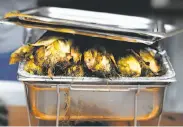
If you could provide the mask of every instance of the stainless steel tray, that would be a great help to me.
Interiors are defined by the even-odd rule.
[[[166,51],[162,51],[162,58],[163,66],[165,67],[166,71],[166,72],[164,75],[156,77],[125,77],[106,79],[102,78],[88,77],[73,77],[59,76],[55,76],[52,78],[51,78],[47,76],[43,76],[33,75],[26,72],[23,68],[24,66],[24,62],[23,62],[19,64],[18,73],[18,80],[23,81],[34,81],[53,82],[59,82],[63,84],[84,84],[104,84],[102,85],[110,84],[114,85],[114,84],[118,85],[127,84],[148,84],[158,84],[158,85],[176,81],[175,78],[175,73],[170,62],[168,57],[166,53]]]
[[[98,12],[79,10],[75,9],[71,9],[52,7],[41,7],[37,8],[28,10],[20,11],[21,14],[17,13],[11,13],[4,19],[0,22],[12,22],[16,23],[19,21],[12,21],[11,18],[16,18],[20,21],[27,21],[23,23],[25,24],[20,23],[17,25],[23,25],[24,27],[41,28],[39,29],[55,30],[60,31],[57,29],[73,27],[74,33],[78,33],[80,34],[84,32],[88,34],[96,34],[93,36],[104,36],[104,34],[110,38],[117,39],[118,38],[112,38],[115,36],[122,40],[131,42],[140,43],[144,43],[150,45],[164,38],[171,36],[183,31],[176,28],[176,27],[169,24],[164,24],[159,21],[147,18],[141,17],[123,15],[113,14]],[[49,28],[44,27],[49,25]],[[63,32],[69,32],[68,31]]]

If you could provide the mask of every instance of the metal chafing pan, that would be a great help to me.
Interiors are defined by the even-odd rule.
[[[56,120],[56,124],[57,126],[60,120],[80,120],[113,121],[130,120],[134,120],[134,124],[136,125],[137,120],[147,120],[159,116],[161,120],[161,112],[163,107],[164,97],[168,84],[175,81],[175,74],[165,50],[159,49],[157,53],[161,54],[162,62],[166,72],[164,75],[156,77],[125,77],[108,79],[89,77],[70,77],[56,76],[51,79],[47,76],[31,75],[23,70],[24,62],[19,64],[18,73],[18,79],[24,82],[29,113],[38,119],[43,120]],[[161,39],[167,37],[166,33],[154,30],[156,29],[160,30],[159,27],[164,28],[166,32],[171,33],[176,29],[173,26],[165,24],[158,25],[156,21],[146,18],[120,15],[87,11],[49,7],[44,7],[23,11],[21,13],[9,13],[1,22],[6,23],[8,22],[17,24],[32,29],[27,29],[29,38],[26,37],[26,41],[23,43],[34,42],[38,35],[36,32],[38,29],[46,30],[75,34],[79,33],[87,36],[98,37],[109,37],[106,39],[111,39],[125,41],[136,40],[135,42],[144,43],[149,45],[154,43]]]
[[[106,78],[88,77],[79,77],[55,76],[51,78],[47,76],[43,76],[35,75],[30,74],[23,69],[24,65],[24,62],[23,62],[19,64],[18,73],[18,79],[21,81],[34,81],[55,82],[59,83],[59,82],[70,85],[71,84],[110,84],[114,84],[118,85],[125,84],[150,84],[152,85],[161,84],[163,85],[170,82],[174,82],[175,80],[175,73],[170,62],[165,50],[161,52],[158,52],[162,55],[161,59],[162,57],[163,66],[165,70],[165,74],[161,76],[151,77],[124,77],[105,79]]]
[[[85,77],[78,78],[74,77],[54,77],[51,79],[46,76],[38,76],[29,74],[23,70],[24,63],[20,63],[18,71],[18,79],[24,82],[25,86],[29,109],[32,115],[38,119],[43,120],[53,120],[60,121],[58,120],[66,121],[68,120],[73,121],[83,121],[87,120],[102,121],[110,121],[143,120],[147,120],[160,116],[163,107],[164,95],[168,84],[175,81],[175,74],[165,54],[163,54],[164,64],[167,70],[165,75],[158,77],[148,77],[130,78],[108,79]]]
[[[73,121],[83,121],[87,120],[104,121],[111,121],[142,120],[147,120],[151,119],[160,115],[163,107],[164,96],[165,90],[168,84],[175,81],[175,74],[165,50],[159,49],[158,53],[161,54],[162,63],[166,73],[164,75],[156,77],[129,77],[113,78],[109,79],[93,77],[78,77],[56,76],[53,77],[33,75],[28,73],[23,69],[24,65],[24,62],[20,62],[18,70],[18,79],[24,82],[26,90],[27,99],[30,113],[35,117],[40,120],[54,120],[58,121],[60,120],[64,121],[68,120]],[[31,36],[34,38],[34,35]]]

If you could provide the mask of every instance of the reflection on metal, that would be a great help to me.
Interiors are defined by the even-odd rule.
[[[28,123],[30,127],[31,125],[30,113],[30,109],[29,111],[30,107],[29,108],[30,104],[28,102],[28,94],[27,85],[24,85],[24,88],[26,100],[26,104],[28,117]]]
[[[41,112],[39,108],[35,105],[38,105],[38,103],[43,103],[44,105],[44,101],[42,100],[36,100],[40,97],[37,96],[39,95],[41,91],[45,94],[48,92],[52,92],[57,91],[57,97],[52,96],[54,97],[51,98],[58,98],[63,99],[65,98],[60,98],[58,92],[60,91],[64,91],[67,93],[69,89],[65,89],[59,88],[59,90],[58,91],[58,87],[54,88],[46,88],[46,91],[44,87],[40,87],[35,84],[35,86],[33,86],[29,84],[28,87],[30,93],[28,97],[28,100],[30,100],[30,110],[32,114],[32,115],[41,120],[56,120],[58,123],[58,120],[72,120],[70,121],[77,120],[88,120],[107,121],[119,121],[136,120],[134,121],[141,120],[148,120],[153,118],[157,116],[158,115],[161,108],[161,99],[158,99],[161,96],[157,94],[160,94],[164,91],[161,91],[165,88],[159,88],[159,90],[158,91],[156,87],[153,91],[153,87],[151,92],[150,90],[149,93],[150,94],[154,95],[153,96],[153,104],[152,106],[153,108],[150,113],[148,110],[145,115],[141,116],[140,116],[136,113],[138,112],[140,115],[141,113],[137,111],[137,104],[138,98],[137,99],[138,94],[139,94],[144,91],[144,92],[148,92],[148,90],[144,89],[137,88],[137,90],[132,90],[131,93],[132,91],[136,92],[134,102],[135,100],[134,107],[135,115],[130,117],[131,116],[116,116],[111,114],[111,116],[97,116],[93,115],[93,116],[82,115],[76,116],[71,114],[68,118],[68,116],[60,115],[59,116],[60,111],[57,110],[61,110],[60,109],[58,105],[60,103],[58,99],[57,100],[57,108],[55,108],[56,112],[56,114],[54,115],[50,115],[45,112],[46,113]],[[157,101],[154,101],[154,100],[158,100],[158,104]],[[157,95],[159,96],[154,96],[155,95]],[[70,107],[72,106],[67,106]],[[113,108],[112,106],[111,108]],[[107,95],[107,92],[106,93]]]
[[[60,93],[59,84],[58,84],[56,89],[57,95],[57,105],[56,110],[57,108],[56,114],[56,118],[57,116],[56,121],[56,126],[58,127],[59,126],[59,122],[60,110]]]
[[[140,91],[139,87],[141,86],[139,85],[137,85],[137,89],[135,95],[135,99],[133,100],[135,100],[134,104],[135,102],[134,106],[134,110],[135,108],[134,113],[134,126],[136,127],[137,126],[137,122],[138,110],[137,108],[138,104],[138,95]]]
[[[166,29],[165,32],[158,31],[154,32],[151,31],[157,23],[157,21],[155,20],[142,17],[131,16],[123,15],[113,14],[98,12],[86,11],[74,9],[70,9],[51,7],[41,7],[35,9],[24,11],[17,12],[13,12],[6,14],[5,18],[0,22],[12,22],[19,25],[29,28],[36,28],[54,31],[68,33],[83,35],[88,36],[98,37],[116,40],[139,43],[144,43],[150,45],[158,41],[167,37],[172,36],[177,32],[177,28],[173,29]],[[169,24],[162,24],[163,26],[167,25],[175,27]],[[161,26],[157,28],[157,29],[161,29]],[[181,32],[183,31],[178,31]]]
[[[167,88],[165,88],[163,98],[163,100],[161,112],[159,116],[158,122],[158,126],[161,126],[161,121],[163,113],[164,106],[166,98],[165,99],[166,95]]]

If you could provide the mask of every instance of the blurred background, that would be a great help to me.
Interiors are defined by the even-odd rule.
[[[120,0],[74,0],[15,0],[0,0],[0,17],[3,17],[4,14],[10,11],[16,10],[20,10],[42,6],[52,6],[68,8],[72,8],[88,10],[106,12],[122,14],[140,16],[151,18],[161,19],[168,23],[174,24],[179,27],[183,27],[183,1],[181,0]],[[16,78],[17,68],[18,65],[14,65],[8,66],[9,59],[11,52],[18,48],[23,44],[24,34],[24,30],[22,27],[8,26],[0,25],[0,98],[0,102],[8,106],[6,107],[13,106],[25,106],[24,89],[20,82],[18,82]],[[183,33],[170,38],[169,38],[164,41],[164,45],[171,59],[170,59],[176,72],[177,82],[170,86],[167,93],[165,107],[165,112],[176,112],[183,113],[183,84],[182,86],[183,81],[182,74],[183,74],[183,70],[182,66],[183,62],[183,42],[182,44],[183,38]]]

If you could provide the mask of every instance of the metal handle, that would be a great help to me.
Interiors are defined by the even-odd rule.
[[[169,26],[174,27],[173,30],[174,28],[174,30],[168,33],[165,32],[167,32],[165,28],[165,25],[169,25],[170,24],[165,24],[160,20],[158,20],[157,23],[157,28],[158,28],[157,32],[165,33],[165,35],[161,40],[171,37],[172,37],[178,34],[183,33],[183,28],[181,28],[179,29],[172,25]]]
[[[165,38],[171,37],[178,34],[183,33],[183,29],[181,28],[182,29],[178,29],[174,31],[167,34],[166,34]]]
[[[77,91],[93,91],[97,92],[95,91],[102,92],[116,92],[129,91],[136,90],[139,88],[126,88],[121,86],[119,87],[120,86],[108,85],[86,85],[88,86],[84,85],[70,85],[70,90]]]

